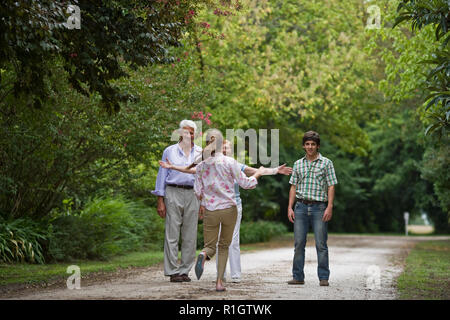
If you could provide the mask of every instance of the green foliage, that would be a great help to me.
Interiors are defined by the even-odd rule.
[[[163,243],[164,229],[164,224],[156,213],[155,209],[147,207],[143,204],[129,201],[117,197],[113,198],[96,198],[89,202],[79,215],[63,215],[52,221],[49,232],[49,242],[48,253],[51,258],[58,261],[63,261],[77,259],[105,259],[111,256],[144,249],[160,249]]]
[[[45,217],[53,208],[61,206],[63,199],[73,198],[79,209],[89,196],[100,191],[108,192],[112,190],[134,197],[146,197],[153,185],[159,159],[159,154],[170,141],[172,130],[176,129],[180,120],[189,116],[191,109],[198,107],[203,87],[193,88],[189,76],[189,60],[184,60],[168,68],[150,67],[131,73],[134,77],[115,82],[117,86],[130,91],[141,99],[130,104],[113,117],[104,112],[99,106],[99,96],[94,96],[89,99],[70,88],[67,82],[63,80],[67,75],[58,65],[54,66],[54,95],[52,103],[45,105],[42,110],[32,114],[23,102],[10,96],[6,99],[10,104],[0,114],[0,212],[5,217],[16,218],[24,216]],[[159,84],[152,86],[151,79]]]
[[[331,1],[325,7],[322,1],[310,1],[303,3],[296,1],[245,1],[243,12],[225,20],[219,15],[203,11],[200,18],[211,24],[211,28],[223,34],[224,38],[212,39],[199,35],[198,40],[201,50],[191,50],[198,56],[201,74],[199,78],[209,84],[208,97],[208,107],[217,120],[216,125],[222,129],[229,128],[279,128],[283,131],[291,129],[304,130],[312,128],[329,136],[332,143],[353,153],[366,154],[369,140],[359,124],[370,117],[377,106],[370,98],[378,96],[373,86],[376,63],[359,48],[364,47],[365,38],[362,21],[358,19],[348,19],[348,15],[358,16],[361,11],[359,1]],[[351,142],[347,138],[351,132],[353,136]]]
[[[6,262],[10,263],[15,262],[26,262],[44,264],[44,253],[42,248],[42,244],[46,239],[45,231],[41,225],[29,219],[17,219],[13,221],[7,221],[0,217],[0,262]]]
[[[417,32],[429,25],[435,28],[435,35],[437,42],[433,47],[434,51],[431,59],[420,62],[426,65],[435,66],[428,73],[426,83],[426,90],[430,93],[424,100],[428,101],[424,110],[430,110],[430,120],[431,124],[426,128],[426,133],[438,132],[440,138],[448,135],[450,112],[450,90],[449,86],[450,72],[450,52],[447,46],[450,40],[450,2],[443,0],[404,0],[397,6],[398,16],[394,24],[394,27],[405,21],[411,21],[411,30]]]
[[[371,126],[371,136],[374,142],[369,168],[373,185],[369,188],[373,202],[378,205],[371,209],[375,214],[375,220],[381,231],[401,231],[403,224],[403,215],[404,211],[418,213],[422,210],[436,210],[432,205],[435,200],[432,194],[432,185],[420,178],[420,166],[424,148],[419,142],[424,136],[416,130],[420,122],[414,116],[413,111],[405,110],[397,115],[392,115],[388,121]]]
[[[150,64],[174,62],[175,58],[167,53],[170,46],[179,46],[184,31],[190,29],[190,24],[184,21],[189,11],[196,10],[211,1],[99,1],[72,1],[73,5],[79,6],[81,19],[80,29],[68,29],[64,25],[68,18],[66,1],[17,1],[9,0],[3,2],[0,11],[0,28],[2,32],[0,39],[0,68],[10,67],[16,75],[13,81],[6,83],[7,89],[17,95],[23,94],[30,104],[40,108],[51,95],[47,81],[52,76],[51,64],[56,59],[62,60],[65,69],[68,73],[68,80],[76,90],[88,96],[93,93],[100,93],[102,103],[108,111],[119,111],[120,103],[135,99],[132,95],[112,85],[110,81],[128,75],[121,61],[134,68]]]
[[[449,233],[450,229],[450,147],[448,141],[444,141],[444,144],[430,144],[433,146],[426,150],[424,155],[421,169],[422,177],[427,180],[433,183],[434,191],[439,201],[441,207],[444,214],[431,214],[431,218],[434,223],[436,233]]]
[[[437,40],[445,36],[450,27],[450,4],[444,0],[402,0],[397,8],[398,16],[393,27],[394,27],[404,21],[411,21],[411,30],[419,30],[430,24],[436,27],[435,35]],[[450,34],[443,44],[446,45],[450,39]]]
[[[247,243],[251,243],[264,242],[269,241],[272,237],[283,234],[287,232],[287,228],[284,224],[277,222],[273,222],[261,220],[253,222],[242,222],[240,230],[240,243],[244,244]]]

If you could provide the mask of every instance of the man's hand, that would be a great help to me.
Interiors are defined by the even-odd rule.
[[[157,205],[157,211],[160,217],[164,219],[166,216],[166,207],[164,201],[164,197],[160,196],[158,196]]]
[[[288,218],[291,223],[294,223],[295,218],[295,214],[293,209],[290,206],[288,209]]]
[[[288,175],[292,174],[293,169],[290,167],[286,167],[286,164],[284,164],[278,167],[278,172],[279,174]]]
[[[327,207],[324,212],[323,216],[322,221],[327,222],[331,220],[332,216],[332,211],[333,207],[331,206],[327,206]]]
[[[199,219],[201,220],[203,219],[206,208],[205,207],[201,205],[199,209]]]
[[[166,162],[165,162],[161,160],[159,160],[159,162],[160,166],[166,169],[172,169],[172,164],[166,157]]]
[[[328,203],[327,207],[324,212],[324,214],[322,220],[325,222],[327,222],[331,220],[332,216],[333,204],[335,193],[335,189],[334,185],[328,187]]]

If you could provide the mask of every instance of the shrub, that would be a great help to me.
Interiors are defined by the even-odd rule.
[[[44,263],[44,257],[41,243],[46,240],[46,235],[44,230],[41,225],[29,219],[23,218],[17,219],[13,221],[7,221],[0,217],[0,262],[17,262]]]
[[[49,255],[55,260],[92,259],[106,259],[111,256],[135,250],[150,249],[162,249],[164,234],[164,224],[157,214],[155,209],[147,207],[142,203],[125,200],[120,197],[116,198],[96,198],[89,202],[79,215],[67,215],[56,218],[51,225],[49,248]]]
[[[260,220],[255,222],[245,222],[241,223],[240,234],[240,243],[244,244],[247,243],[265,242],[269,241],[273,237],[285,233],[288,231],[286,226],[280,222],[273,222]]]

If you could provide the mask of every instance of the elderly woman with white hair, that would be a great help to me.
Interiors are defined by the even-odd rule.
[[[158,197],[157,204],[157,211],[161,218],[165,219],[164,265],[164,272],[165,276],[170,276],[170,282],[187,282],[191,281],[188,275],[194,264],[197,238],[198,213],[200,204],[193,191],[194,181],[194,175],[162,167],[160,167],[157,176],[155,190],[151,192]],[[195,123],[190,120],[183,120],[179,124],[181,133],[179,142],[166,148],[163,153],[162,160],[168,160],[174,164],[182,166],[188,166],[193,163],[201,154],[202,148],[194,144],[194,135],[197,128]],[[181,263],[178,262],[178,256],[180,233],[182,242],[181,249]]]
[[[201,201],[200,211],[203,216],[204,246],[197,259],[195,270],[197,278],[200,279],[203,272],[205,259],[210,259],[216,254],[216,245],[218,249],[218,260],[216,286],[216,291],[225,291],[223,284],[223,279],[228,257],[228,252],[229,246],[232,240],[238,213],[236,203],[234,186],[235,180],[243,189],[251,189],[256,187],[257,183],[257,178],[261,176],[263,172],[263,166],[259,169],[249,178],[242,172],[241,167],[235,159],[223,155],[222,151],[223,137],[220,131],[216,129],[212,129],[207,131],[206,140],[207,145],[203,151],[203,161],[197,165],[195,178],[194,189],[195,194]]]

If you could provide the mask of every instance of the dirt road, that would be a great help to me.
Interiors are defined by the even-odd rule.
[[[162,265],[146,268],[141,268],[128,273],[116,274],[116,277],[90,280],[81,279],[81,289],[69,290],[63,282],[56,288],[41,288],[12,293],[7,297],[3,296],[2,299],[156,299],[230,300],[249,300],[258,299],[262,300],[337,299],[370,299],[396,299],[395,279],[402,272],[404,259],[415,242],[425,240],[444,239],[449,237],[398,237],[376,236],[329,236],[330,287],[320,287],[317,276],[317,260],[313,239],[309,239],[306,251],[305,274],[305,285],[293,286],[286,283],[291,277],[293,250],[293,243],[284,243],[285,247],[271,248],[242,253],[241,258],[243,278],[241,283],[226,283],[227,291],[221,293],[215,292],[215,261],[206,261],[205,270],[201,280],[196,280],[193,269],[190,274],[192,281],[188,283],[170,283],[163,273]]]

